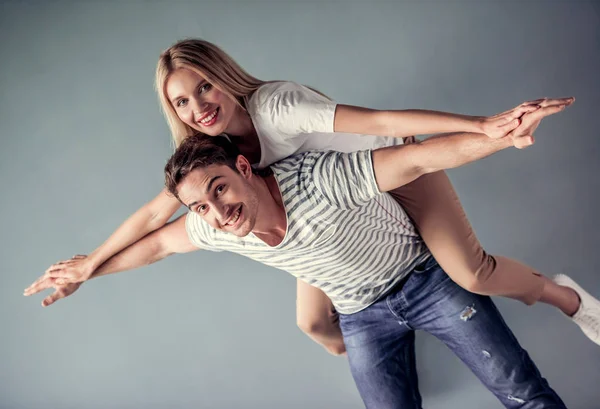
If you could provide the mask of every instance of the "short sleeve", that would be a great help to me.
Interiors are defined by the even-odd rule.
[[[212,244],[210,232],[212,228],[196,214],[192,212],[188,212],[186,216],[185,228],[190,242],[196,246],[204,250],[215,251],[223,251]]]
[[[263,104],[260,110],[262,115],[266,115],[277,130],[285,134],[292,135],[317,132],[330,133],[334,132],[334,122],[336,103],[328,98],[307,87],[291,82],[264,85]]]
[[[345,209],[353,209],[364,205],[368,202],[381,194],[377,185],[373,167],[371,149],[356,152],[346,153],[332,151],[324,153],[317,159],[313,168],[313,180],[317,188],[331,205]]]

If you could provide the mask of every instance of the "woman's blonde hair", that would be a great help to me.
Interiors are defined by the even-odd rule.
[[[178,42],[166,50],[160,55],[156,70],[155,86],[158,93],[161,106],[170,128],[175,147],[179,146],[185,138],[198,132],[180,120],[166,95],[166,83],[172,73],[176,70],[182,68],[188,69],[197,73],[218,89],[234,99],[245,110],[248,96],[265,83],[249,74],[227,54],[214,44],[200,39],[187,39]]]

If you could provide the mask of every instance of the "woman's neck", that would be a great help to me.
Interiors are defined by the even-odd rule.
[[[261,156],[260,144],[256,130],[248,112],[237,106],[238,110],[232,119],[229,126],[225,131],[225,132],[230,138],[232,142],[236,144],[242,154],[253,164],[260,162]]]

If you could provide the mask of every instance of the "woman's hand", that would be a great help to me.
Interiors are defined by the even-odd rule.
[[[92,275],[95,269],[88,257],[84,255],[75,255],[72,259],[59,262],[49,267],[41,277],[24,290],[24,295],[28,296],[39,292],[48,288],[54,287],[57,291],[45,300],[43,306],[49,305],[58,299],[63,298],[73,293],[78,288],[80,284],[89,279]]]
[[[58,300],[69,296],[75,292],[80,287],[82,283],[70,283],[61,285],[56,283],[56,279],[43,275],[24,291],[24,296],[29,296],[40,292],[49,288],[54,288],[55,292],[45,298],[42,302],[43,307],[49,306]]]
[[[541,102],[540,104],[540,108],[535,111],[524,114],[520,120],[520,125],[514,130],[509,133],[507,137],[511,138],[514,146],[519,149],[525,148],[534,144],[534,133],[543,118],[560,112],[568,106],[572,104],[573,100],[569,101],[559,102],[564,100],[557,99]]]
[[[546,98],[525,102],[512,109],[493,116],[483,118],[481,127],[483,133],[494,139],[501,138],[510,135],[520,124],[520,118],[527,113],[531,113],[541,108],[563,106],[568,106],[574,102],[576,98],[570,97],[565,98],[556,98],[552,99]]]
[[[90,259],[85,255],[75,255],[69,260],[65,260],[54,264],[47,269],[44,275],[51,278],[55,278],[58,284],[79,283],[86,281],[93,275],[95,268]]]

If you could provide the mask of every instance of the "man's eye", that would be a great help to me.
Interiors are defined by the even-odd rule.
[[[221,193],[222,193],[224,189],[224,185],[220,185],[216,188],[216,192],[220,194]]]
[[[196,210],[197,210],[197,212],[201,213],[205,211],[207,207],[206,205],[201,205],[199,206],[198,206]]]
[[[185,107],[183,106],[187,105],[188,100],[186,99],[179,99],[181,100],[177,101],[177,107]]]

